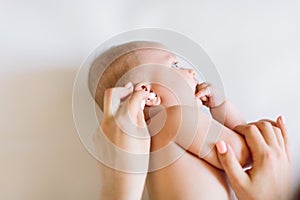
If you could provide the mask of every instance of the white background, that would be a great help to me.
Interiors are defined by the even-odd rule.
[[[114,35],[127,30],[145,27],[158,27],[171,29],[184,34],[196,41],[205,49],[214,62],[222,77],[227,95],[240,109],[248,121],[267,117],[273,119],[280,114],[285,114],[291,139],[294,174],[293,182],[294,190],[299,179],[300,152],[299,122],[300,76],[300,12],[300,1],[253,0],[249,1],[182,1],[173,1],[111,0],[107,1],[35,0],[22,1],[12,0],[0,0],[0,176],[0,199],[45,199],[99,199],[99,185],[97,163],[87,152],[78,139],[72,116],[71,99],[73,83],[78,69],[91,50],[99,44]]]

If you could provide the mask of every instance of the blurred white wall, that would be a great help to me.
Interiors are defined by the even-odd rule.
[[[299,121],[300,107],[297,103],[300,98],[300,55],[300,1],[253,0],[249,1],[187,1],[155,0],[151,1],[131,0],[90,1],[52,0],[45,1],[33,0],[24,1],[18,0],[0,0],[0,171],[0,199],[18,200],[41,199],[99,199],[99,182],[97,178],[97,163],[87,152],[79,141],[72,118],[71,97],[73,84],[77,70],[90,51],[111,36],[124,31],[144,27],[158,27],[171,29],[182,33],[190,37],[202,46],[215,63],[223,79],[227,95],[236,103],[249,121],[265,117],[273,118],[282,113],[286,116],[291,137],[294,166],[294,188],[299,181],[300,152]]]

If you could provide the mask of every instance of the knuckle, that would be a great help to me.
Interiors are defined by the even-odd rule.
[[[103,119],[100,125],[101,129],[105,132],[109,129],[110,125],[110,121],[107,119]]]
[[[137,92],[133,93],[129,99],[128,104],[130,105],[137,101],[139,99],[140,99],[143,94],[143,92],[141,91],[139,92]]]
[[[264,121],[260,121],[259,124],[262,128],[270,128],[271,126],[270,122]]]
[[[263,156],[265,160],[272,161],[276,158],[276,154],[278,154],[273,151],[275,150],[273,150],[269,148],[263,152]]]
[[[272,127],[274,128],[274,132],[277,134],[280,134],[281,136],[281,129],[277,127]]]
[[[264,150],[263,156],[268,159],[272,157],[272,154],[270,150],[266,150],[265,152]]]
[[[252,125],[252,124],[248,126],[247,125],[246,130],[247,132],[252,133],[257,131],[257,129],[256,125]]]

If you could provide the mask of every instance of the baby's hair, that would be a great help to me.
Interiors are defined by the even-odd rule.
[[[127,72],[131,69],[139,65],[140,65],[139,61],[137,57],[137,52],[142,49],[161,49],[168,50],[165,46],[157,42],[149,41],[134,41],[115,46],[112,47],[100,54],[92,63],[89,71],[88,82],[89,89],[91,93],[99,107],[103,110],[103,103],[104,93],[106,89],[114,87],[123,74]]]

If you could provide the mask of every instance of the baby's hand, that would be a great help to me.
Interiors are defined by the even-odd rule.
[[[224,96],[219,90],[209,83],[205,82],[196,85],[195,96],[201,100],[204,105],[210,108],[214,108],[219,106],[220,105],[224,102]]]

